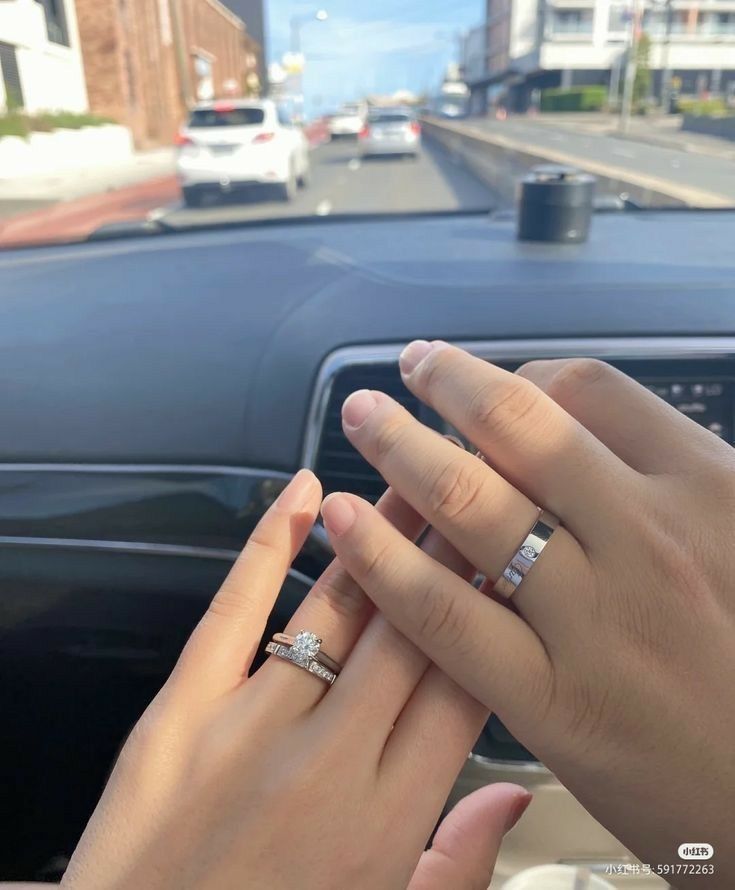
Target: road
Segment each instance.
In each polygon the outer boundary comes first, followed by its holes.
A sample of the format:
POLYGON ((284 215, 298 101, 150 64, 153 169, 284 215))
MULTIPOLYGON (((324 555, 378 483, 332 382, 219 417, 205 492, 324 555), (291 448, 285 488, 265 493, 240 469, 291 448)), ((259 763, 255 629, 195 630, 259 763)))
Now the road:
POLYGON ((720 196, 735 206, 735 162, 725 157, 716 157, 642 143, 605 134, 575 132, 564 127, 523 118, 510 118, 504 121, 475 119, 465 122, 468 128, 521 143, 526 150, 561 152, 576 159, 581 167, 586 161, 636 174, 670 181, 680 186, 720 196))
POLYGON ((339 140, 317 147, 312 153, 312 172, 310 184, 290 203, 272 199, 259 189, 246 196, 216 197, 209 206, 194 209, 183 207, 180 202, 158 209, 154 215, 163 217, 167 225, 180 226, 290 216, 411 212, 446 210, 481 210, 497 206, 498 199, 489 188, 462 167, 453 162, 439 147, 427 142, 418 160, 396 157, 360 159, 356 142, 339 140))

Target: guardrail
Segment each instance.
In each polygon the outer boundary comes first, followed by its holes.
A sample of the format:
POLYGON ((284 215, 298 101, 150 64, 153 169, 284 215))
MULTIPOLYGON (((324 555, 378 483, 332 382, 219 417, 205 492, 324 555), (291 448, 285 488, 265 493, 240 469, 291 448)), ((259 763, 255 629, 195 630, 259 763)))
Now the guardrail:
POLYGON ((679 206, 726 207, 732 202, 711 193, 661 178, 613 167, 549 148, 527 144, 499 133, 490 133, 473 126, 471 121, 446 121, 431 117, 422 118, 423 131, 426 137, 437 142, 454 158, 460 162, 497 193, 505 204, 515 204, 518 180, 533 167, 543 164, 560 164, 585 170, 597 177, 597 196, 620 196, 642 206, 675 207, 679 206))

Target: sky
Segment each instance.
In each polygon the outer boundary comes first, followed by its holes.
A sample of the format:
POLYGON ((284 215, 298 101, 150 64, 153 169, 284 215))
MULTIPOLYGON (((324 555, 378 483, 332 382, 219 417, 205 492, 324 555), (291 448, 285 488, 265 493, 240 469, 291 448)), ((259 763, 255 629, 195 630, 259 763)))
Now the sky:
POLYGON ((300 0, 266 0, 269 60, 277 62, 290 47, 290 17, 307 18, 323 8, 330 17, 324 22, 313 20, 301 26, 301 45, 307 62, 303 78, 306 113, 313 114, 332 110, 343 102, 359 98, 368 93, 391 93, 398 89, 408 89, 418 93, 437 90, 448 62, 457 61, 459 34, 483 22, 485 0, 317 0, 314 4, 300 0))

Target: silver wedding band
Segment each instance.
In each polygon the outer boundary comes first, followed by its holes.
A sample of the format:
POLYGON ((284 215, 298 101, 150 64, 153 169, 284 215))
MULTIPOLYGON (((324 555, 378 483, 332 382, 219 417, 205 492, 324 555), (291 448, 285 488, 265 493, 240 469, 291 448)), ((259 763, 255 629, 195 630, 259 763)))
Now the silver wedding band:
POLYGON ((289 662, 312 674, 330 685, 334 683, 341 670, 341 666, 335 661, 321 651, 321 640, 314 633, 307 631, 300 631, 295 637, 285 634, 275 634, 271 641, 265 647, 266 652, 289 662))
POLYGON ((559 519, 549 511, 539 510, 539 516, 532 528, 494 586, 494 592, 508 599, 512 597, 538 559, 559 525, 559 519))

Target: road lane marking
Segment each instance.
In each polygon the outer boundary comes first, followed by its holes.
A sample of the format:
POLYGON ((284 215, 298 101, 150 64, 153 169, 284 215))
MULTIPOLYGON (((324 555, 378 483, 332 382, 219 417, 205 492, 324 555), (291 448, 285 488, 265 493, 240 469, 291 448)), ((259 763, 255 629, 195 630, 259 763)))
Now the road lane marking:
POLYGON ((635 153, 629 150, 624 148, 615 147, 612 149, 612 153, 619 156, 631 159, 635 157, 635 153))
POLYGON ((326 216, 330 214, 332 210, 332 203, 328 200, 325 199, 320 202, 315 210, 315 214, 319 216, 326 216))
POLYGON ((361 166, 361 162, 358 158, 354 158, 349 161, 348 165, 348 169, 353 172, 359 170, 361 166))

